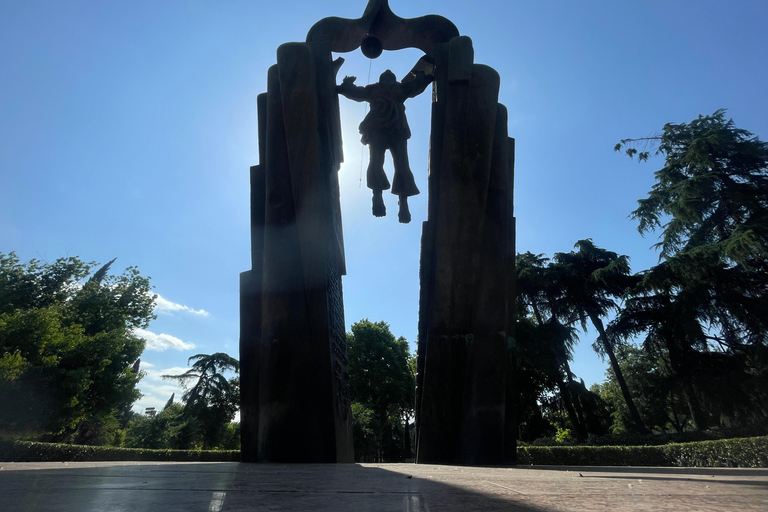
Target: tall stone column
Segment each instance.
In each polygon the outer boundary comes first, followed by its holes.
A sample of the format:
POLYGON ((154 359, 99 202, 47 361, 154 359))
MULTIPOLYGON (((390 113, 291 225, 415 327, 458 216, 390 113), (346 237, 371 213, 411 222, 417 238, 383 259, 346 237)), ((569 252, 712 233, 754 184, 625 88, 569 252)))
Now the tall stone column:
POLYGON ((493 69, 473 63, 473 49, 469 38, 462 36, 435 46, 436 96, 433 106, 429 182, 429 214, 422 231, 421 288, 417 387, 417 462, 436 463, 495 464, 509 461, 515 441, 507 424, 515 420, 507 402, 508 380, 514 367, 507 362, 511 358, 513 321, 514 223, 512 208, 512 140, 507 137, 507 112, 498 102, 499 76, 493 69))
POLYGON ((337 173, 342 158, 338 103, 329 46, 321 43, 287 43, 278 48, 276 65, 269 69, 267 94, 259 96, 260 164, 251 171, 252 270, 241 274, 241 309, 242 461, 299 462, 353 462, 353 454, 341 278, 345 271, 337 173))

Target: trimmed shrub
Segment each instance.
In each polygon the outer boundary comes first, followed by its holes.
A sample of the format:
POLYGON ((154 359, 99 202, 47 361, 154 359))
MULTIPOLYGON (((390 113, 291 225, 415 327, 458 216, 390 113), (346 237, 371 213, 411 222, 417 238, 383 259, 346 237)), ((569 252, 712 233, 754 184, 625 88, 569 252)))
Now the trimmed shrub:
POLYGON ((9 442, 4 440, 0 445, 0 460, 12 462, 105 461, 165 461, 224 462, 240 460, 240 450, 221 451, 143 449, 75 445, 21 441, 9 442))
POLYGON ((768 435, 768 428, 752 426, 728 429, 718 428, 701 431, 688 431, 680 433, 673 432, 643 435, 635 433, 611 434, 600 436, 589 436, 587 444, 602 446, 632 446, 655 445, 664 445, 676 443, 687 443, 701 441, 740 438, 760 437, 768 435))
POLYGON ((522 446, 517 449, 517 460, 519 465, 572 465, 595 466, 666 466, 689 467, 768 467, 768 437, 755 437, 652 446, 522 446))
POLYGON ((734 439, 728 439, 695 443, 669 445, 662 447, 668 449, 667 457, 671 460, 671 465, 688 467, 692 466, 705 467, 768 467, 768 437, 756 437, 758 438, 734 439))
MULTIPOLYGON (((768 467, 768 436, 760 437, 731 439, 650 446, 522 446, 517 449, 517 465, 618 466, 730 467, 768 467)), ((21 441, 0 441, 0 461, 16 462, 103 461, 231 462, 240 460, 240 451, 234 450, 157 450, 74 445, 21 441)))

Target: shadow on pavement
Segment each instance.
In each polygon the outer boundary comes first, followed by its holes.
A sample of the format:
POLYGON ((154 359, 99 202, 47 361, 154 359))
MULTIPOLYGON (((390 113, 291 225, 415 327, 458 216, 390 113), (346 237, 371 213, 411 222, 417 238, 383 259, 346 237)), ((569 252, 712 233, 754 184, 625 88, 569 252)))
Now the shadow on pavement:
POLYGON ((542 512, 546 510, 526 502, 522 494, 491 481, 469 478, 471 469, 433 466, 434 478, 421 466, 418 475, 409 475, 409 465, 396 465, 396 470, 349 464, 326 465, 213 463, 119 463, 0 463, 0 509, 17 511, 102 511, 171 511, 175 510, 212 512, 245 510, 318 511, 329 510, 382 511, 443 511, 447 510, 478 511, 515 510, 523 512, 542 512), (461 476, 464 470, 468 471, 466 480, 461 476))

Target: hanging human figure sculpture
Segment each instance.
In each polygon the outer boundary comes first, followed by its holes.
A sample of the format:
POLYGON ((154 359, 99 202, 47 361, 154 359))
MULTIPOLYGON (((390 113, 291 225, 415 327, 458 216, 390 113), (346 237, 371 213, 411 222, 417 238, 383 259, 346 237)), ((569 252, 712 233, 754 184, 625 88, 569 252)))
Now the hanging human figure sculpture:
POLYGON ((372 211, 374 216, 381 217, 386 215, 382 191, 390 188, 390 183, 384 171, 385 151, 389 149, 393 159, 394 173, 391 192, 399 197, 399 207, 398 218, 401 223, 409 223, 411 219, 407 198, 419 194, 408 160, 407 141, 411 136, 405 113, 404 100, 417 96, 435 79, 432 74, 427 75, 422 71, 412 71, 401 84, 389 69, 380 75, 379 82, 364 87, 354 86, 355 76, 346 76, 337 88, 337 92, 354 101, 370 103, 370 111, 359 126, 362 143, 369 146, 370 155, 367 173, 367 187, 373 190, 372 211))

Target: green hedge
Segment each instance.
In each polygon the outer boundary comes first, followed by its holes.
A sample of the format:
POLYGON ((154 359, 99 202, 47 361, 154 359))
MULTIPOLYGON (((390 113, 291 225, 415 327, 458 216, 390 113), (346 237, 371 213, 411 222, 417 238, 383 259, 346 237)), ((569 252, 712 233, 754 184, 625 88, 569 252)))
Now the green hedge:
POLYGON ((550 447, 534 446, 519 447, 517 453, 519 465, 572 465, 595 466, 666 466, 689 467, 768 467, 768 436, 762 437, 732 439, 651 446, 554 446, 550 447))
POLYGON ((0 444, 0 461, 19 462, 83 461, 173 461, 214 462, 237 461, 241 460, 239 450, 221 451, 139 449, 61 444, 21 441, 9 442, 4 440, 0 444))
POLYGON ((609 434, 602 436, 589 436, 586 445, 601 446, 631 446, 662 445, 726 439, 760 437, 768 435, 768 426, 751 426, 736 428, 716 428, 700 431, 672 432, 643 435, 635 433, 609 434))
MULTIPOLYGON (((518 465, 628 466, 726 467, 768 467, 768 436, 654 446, 524 446, 517 449, 518 465)), ((1 441, 0 446, 0 461, 19 462, 84 461, 170 461, 217 462, 240 461, 240 451, 196 451, 136 449, 59 444, 23 441, 1 441)))

